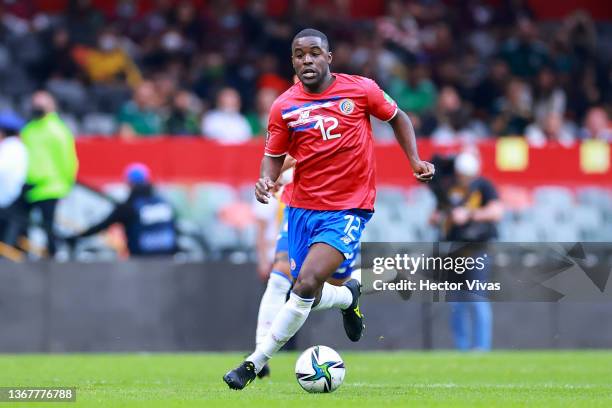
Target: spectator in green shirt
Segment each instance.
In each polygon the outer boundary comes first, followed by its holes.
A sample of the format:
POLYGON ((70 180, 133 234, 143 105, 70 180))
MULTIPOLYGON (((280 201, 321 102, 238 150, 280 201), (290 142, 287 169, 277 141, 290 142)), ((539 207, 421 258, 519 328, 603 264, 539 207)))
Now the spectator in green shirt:
POLYGON ((55 252, 54 220, 57 203, 60 199, 68 195, 75 182, 78 166, 74 137, 69 129, 56 112, 56 105, 52 96, 44 91, 38 91, 32 95, 32 113, 33 119, 22 129, 21 136, 29 157, 26 182, 29 189, 26 194, 26 200, 32 210, 40 211, 42 218, 42 226, 47 238, 47 249, 49 256, 54 256, 55 252))
POLYGON ((169 114, 165 120, 165 134, 179 136, 192 136, 200 134, 200 121, 201 103, 196 96, 185 90, 181 90, 173 96, 169 114))
POLYGON ((247 114, 246 118, 251 128, 252 134, 256 137, 261 137, 265 136, 267 128, 270 109, 278 94, 277 90, 270 88, 263 88, 258 91, 256 98, 256 110, 247 114))
POLYGON ((428 70, 426 66, 422 64, 418 64, 409 68, 406 74, 397 76, 392 79, 388 90, 390 95, 396 102, 399 108, 405 111, 414 113, 421 114, 433 108, 435 104, 437 95, 436 88, 430 79, 428 70))
POLYGON ((117 119, 119 123, 119 133, 121 137, 128 138, 158 135, 163 133, 163 121, 159 112, 160 102, 159 96, 153 84, 148 81, 144 81, 135 89, 133 98, 129 101, 120 109, 117 119))

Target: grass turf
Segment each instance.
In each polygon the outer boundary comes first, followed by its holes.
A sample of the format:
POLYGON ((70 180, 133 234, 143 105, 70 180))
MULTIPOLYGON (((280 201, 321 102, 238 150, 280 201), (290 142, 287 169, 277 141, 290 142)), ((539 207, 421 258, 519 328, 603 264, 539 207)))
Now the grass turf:
MULTIPOLYGON (((222 375, 240 361, 244 354, 117 354, 65 355, 0 355, 0 386, 77 386, 77 402, 64 404, 32 403, 11 404, 17 406, 87 407, 96 406, 141 407, 311 407, 317 405, 340 407, 420 406, 443 407, 522 407, 528 406, 612 407, 612 352, 564 352, 497 352, 486 354, 461 354, 449 352, 418 353, 414 352, 341 353, 348 367, 344 385, 333 394, 306 394, 297 384, 292 370, 297 354, 282 353, 272 361, 272 378, 256 381, 244 391, 230 391, 221 380, 222 375)), ((12 405, 0 402, 0 408, 12 405)))

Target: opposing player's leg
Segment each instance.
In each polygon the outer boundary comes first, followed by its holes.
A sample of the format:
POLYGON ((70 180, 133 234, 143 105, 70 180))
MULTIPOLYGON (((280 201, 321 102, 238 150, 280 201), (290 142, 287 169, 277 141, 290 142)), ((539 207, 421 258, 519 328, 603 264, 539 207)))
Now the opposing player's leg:
MULTIPOLYGON (((273 336, 275 324, 281 317, 281 315, 294 314, 300 314, 304 308, 308 308, 308 312, 312 304, 312 300, 306 301, 306 305, 297 295, 291 293, 288 299, 276 316, 265 339, 257 345, 255 352, 248 356, 244 362, 235 369, 227 373, 223 378, 231 389, 242 389, 248 385, 256 376, 266 364, 272 353, 268 351, 269 355, 267 355, 262 351, 269 342, 268 338, 273 336)), ((290 265, 290 269, 294 278, 297 277, 298 269, 296 271, 296 258, 300 264, 305 259, 308 252, 308 244, 309 232, 307 226, 307 213, 300 213, 290 221, 292 226, 293 235, 289 237, 288 242, 292 258, 290 265)), ((283 323, 288 319, 282 318, 283 323)))
MULTIPOLYGON (((256 345, 257 347, 266 336, 274 319, 286 301, 293 282, 293 278, 290 269, 288 255, 288 208, 284 208, 279 231, 276 242, 275 255, 272 271, 268 280, 266 289, 261 299, 258 317, 256 333, 256 345)), ((258 378, 262 378, 270 375, 270 367, 266 364, 257 374, 258 378)))
MULTIPOLYGON (((292 284, 292 279, 290 271, 287 250, 276 253, 272 271, 267 283, 266 289, 261 299, 258 315, 256 334, 256 346, 258 346, 267 335, 274 319, 286 301, 292 284)), ((259 378, 267 377, 270 373, 270 369, 266 364, 257 374, 259 378)))

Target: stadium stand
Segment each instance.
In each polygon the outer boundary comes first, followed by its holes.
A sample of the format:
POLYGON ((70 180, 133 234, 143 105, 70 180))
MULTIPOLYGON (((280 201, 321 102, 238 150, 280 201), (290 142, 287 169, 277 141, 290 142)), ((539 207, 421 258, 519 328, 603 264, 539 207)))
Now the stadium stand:
MULTIPOLYGON (((239 92, 243 113, 250 121, 255 137, 261 136, 261 123, 257 124, 259 90, 282 92, 291 84, 292 71, 286 61, 291 37, 300 27, 312 25, 323 29, 330 37, 335 55, 334 70, 372 77, 413 116, 418 135, 444 141, 456 139, 473 140, 499 135, 534 134, 528 140, 540 145, 543 139, 558 139, 568 143, 585 137, 612 138, 609 127, 595 131, 585 121, 592 106, 603 106, 610 112, 611 91, 609 58, 612 30, 608 22, 609 10, 595 2, 584 3, 585 9, 564 15, 536 1, 502 2, 473 1, 466 5, 440 1, 318 1, 295 4, 293 14, 286 1, 230 1, 205 3, 198 1, 141 2, 60 0, 52 2, 25 0, 0 4, 0 104, 28 114, 27 96, 36 89, 47 88, 57 99, 68 123, 79 134, 115 135, 122 120, 121 112, 141 82, 153 83, 154 90, 141 114, 160 117, 159 133, 181 135, 194 130, 214 107, 217 93, 227 86, 239 92), (188 93, 182 115, 176 116, 174 99, 182 91, 188 93)), ((377 132, 383 140, 389 132, 377 132)))
MULTIPOLYGON (((283 1, 195 1, 144 2, 59 0, 51 1, 0 2, 0 109, 12 109, 28 117, 30 94, 37 89, 47 89, 59 102, 62 118, 77 136, 80 161, 79 181, 92 184, 117 201, 125 197, 125 187, 117 183, 121 169, 132 160, 145 160, 162 179, 158 191, 176 207, 187 239, 192 253, 242 251, 252 246, 254 234, 247 209, 252 199, 252 157, 261 155, 261 143, 227 147, 170 142, 203 137, 200 125, 215 107, 218 91, 229 88, 238 91, 241 121, 249 121, 254 139, 261 139, 265 123, 266 100, 290 87, 292 74, 287 58, 291 36, 301 27, 313 25, 328 33, 334 53, 333 70, 372 77, 410 114, 424 146, 424 157, 460 143, 479 143, 485 162, 484 173, 497 183, 508 212, 500 225, 500 240, 530 241, 551 240, 612 240, 612 199, 610 161, 612 82, 610 9, 589 1, 579 12, 564 4, 554 9, 539 1, 476 1, 463 4, 440 1, 409 2, 374 0, 297 2, 292 9, 283 1), (486 143, 518 135, 527 135, 526 141, 537 148, 529 150, 508 138, 507 151, 486 143), (147 146, 116 143, 122 137, 155 139, 147 146), (154 135, 137 131, 148 119, 155 119, 154 135), (572 166, 555 166, 556 177, 550 178, 551 164, 572 160, 572 166), (122 132, 127 120, 135 132, 122 132), (146 87, 145 104, 138 92, 146 87)), ((398 173, 395 164, 402 158, 396 150, 385 160, 378 160, 381 179, 376 216, 366 231, 365 240, 435 240, 436 234, 426 221, 434 203, 428 189, 405 184, 405 176, 398 173)), ((59 207, 58 227, 71 231, 105 215, 107 199, 79 186, 59 207)), ((122 252, 112 237, 95 237, 86 241, 103 258, 122 252)), ((392 138, 386 123, 373 123, 380 150, 392 149, 392 138)), ((43 245, 35 226, 31 235, 35 245, 43 245)))

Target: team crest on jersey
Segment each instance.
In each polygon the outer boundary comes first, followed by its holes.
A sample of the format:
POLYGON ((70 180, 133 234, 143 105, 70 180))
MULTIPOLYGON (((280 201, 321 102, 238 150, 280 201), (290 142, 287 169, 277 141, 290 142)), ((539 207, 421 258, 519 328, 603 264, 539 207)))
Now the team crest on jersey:
POLYGON ((342 113, 346 115, 347 115, 351 114, 354 110, 355 106, 355 104, 352 99, 347 98, 346 99, 342 99, 339 103, 339 108, 342 113))
POLYGON ((292 257, 290 260, 290 266, 291 270, 295 270, 296 267, 296 263, 294 259, 292 257))
POLYGON ((305 110, 300 113, 299 118, 301 120, 308 119, 310 116, 310 112, 309 110, 305 110))

